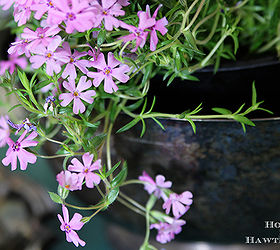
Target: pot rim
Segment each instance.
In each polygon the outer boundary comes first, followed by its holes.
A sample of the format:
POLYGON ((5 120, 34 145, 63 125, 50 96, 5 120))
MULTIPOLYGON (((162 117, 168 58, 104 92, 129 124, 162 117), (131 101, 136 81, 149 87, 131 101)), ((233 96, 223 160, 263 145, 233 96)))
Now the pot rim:
MULTIPOLYGON (((228 119, 192 119, 192 121, 197 122, 237 122, 239 121, 228 119)), ((268 118, 255 118, 249 119, 254 122, 276 121, 280 121, 280 117, 272 117, 268 118)), ((178 118, 156 118, 160 120, 165 120, 180 121, 187 122, 187 120, 178 118)))

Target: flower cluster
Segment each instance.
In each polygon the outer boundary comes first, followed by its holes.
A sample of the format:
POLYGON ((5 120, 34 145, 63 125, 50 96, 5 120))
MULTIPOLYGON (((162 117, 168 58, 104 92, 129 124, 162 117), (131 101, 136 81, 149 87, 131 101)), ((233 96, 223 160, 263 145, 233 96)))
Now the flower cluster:
POLYGON ((2 116, 0 120, 1 124, 0 125, 2 131, 0 141, 2 147, 8 144, 9 147, 6 153, 6 157, 2 161, 3 165, 7 166, 11 164, 11 171, 16 170, 17 166, 17 158, 19 161, 21 170, 26 170, 28 162, 34 164, 37 159, 36 155, 25 150, 25 148, 29 147, 33 147, 37 145, 38 141, 32 140, 37 137, 38 134, 34 131, 32 132, 25 138, 28 132, 36 128, 30 123, 28 119, 26 119, 19 125, 14 124, 9 120, 7 116, 5 117, 2 116), (10 134, 9 124, 10 125, 17 129, 16 134, 23 128, 25 128, 25 130, 15 143, 9 136, 10 134))
POLYGON ((161 175, 157 175, 155 181, 144 171, 140 177, 139 175, 139 180, 144 182, 144 187, 147 192, 151 195, 153 195, 158 198, 162 198, 164 202, 162 207, 167 215, 169 214, 172 207, 173 216, 175 217, 164 216, 162 221, 150 225, 150 229, 156 228, 158 232, 156 240, 163 244, 169 242, 174 239, 175 235, 180 233, 182 229, 181 228, 186 222, 179 218, 183 215, 188 211, 193 201, 192 198, 194 197, 190 191, 186 191, 181 194, 170 193, 170 189, 172 185, 172 181, 165 181, 165 177, 161 175))
POLYGON ((94 188, 94 186, 99 184, 101 179, 100 180, 100 176, 93 172, 101 169, 101 160, 98 160, 93 163, 93 155, 88 152, 88 153, 83 154, 82 158, 83 162, 83 164, 76 158, 72 159, 71 164, 73 165, 69 165, 67 170, 60 172, 57 176, 57 180, 60 186, 61 186, 71 191, 77 190, 81 190, 84 181, 85 179, 85 183, 88 188, 94 188), (72 173, 69 171, 78 172, 76 173, 72 173))
MULTIPOLYGON (((152 6, 153 14, 148 4, 145 9, 132 7, 138 18, 127 18, 126 13, 130 13, 129 6, 133 4, 128 0, 0 0, 0 5, 5 10, 14 7, 13 17, 17 25, 22 27, 16 30, 17 37, 8 50, 8 61, 0 61, 0 77, 11 81, 7 89, 16 94, 22 106, 34 115, 15 124, 6 116, 0 117, 0 147, 8 145, 6 156, 1 162, 6 166, 11 165, 12 170, 16 170, 18 159, 21 170, 26 170, 28 163, 35 164, 37 157, 52 158, 64 157, 63 170, 55 176, 59 186, 56 194, 52 193, 51 198, 62 206, 62 215, 58 214, 58 218, 61 224, 60 229, 66 233, 66 240, 77 246, 86 244, 76 232, 97 213, 104 210, 117 199, 121 188, 127 176, 126 162, 119 162, 113 166, 110 155, 110 137, 113 132, 113 123, 121 110, 134 116, 134 105, 125 108, 127 100, 137 100, 136 108, 140 106, 149 87, 149 76, 145 67, 155 62, 160 63, 152 57, 147 63, 140 60, 142 51, 144 58, 149 53, 155 52, 159 43, 167 33, 168 20, 160 12, 164 6, 152 6), (76 212, 70 221, 68 207, 72 205, 66 202, 69 192, 95 187, 102 197, 98 203, 85 209, 95 210, 92 216, 84 217, 76 212), (46 141, 58 144, 61 148, 53 156, 43 156, 36 152, 36 146, 46 141), (106 143, 107 165, 101 166, 101 155, 106 143), (28 75, 18 70, 18 75, 15 74, 16 67, 35 73, 29 82, 28 75), (57 141, 52 137, 62 131, 64 141, 57 141), (10 138, 11 128, 16 135, 21 134, 15 142, 10 138), (100 125, 104 126, 103 133, 97 135, 100 125), (22 84, 21 88, 15 88, 16 80, 22 84), (142 73, 146 75, 141 82, 142 73), (66 165, 70 157, 71 163, 66 165), (81 162, 77 157, 81 156, 81 162)), ((189 208, 192 202, 192 194, 187 191, 181 194, 171 192, 172 183, 159 174, 154 181, 145 171, 135 183, 141 182, 152 198, 164 200, 162 208, 165 212, 164 217, 159 217, 157 222, 149 225, 148 230, 155 228, 158 232, 157 240, 162 243, 170 242, 186 222, 180 218, 189 208), (173 217, 169 216, 172 210, 173 217)), ((131 202, 130 209, 137 202, 131 202)), ((127 199, 126 204, 132 201, 127 199)), ((149 215, 148 208, 145 213, 149 215)))

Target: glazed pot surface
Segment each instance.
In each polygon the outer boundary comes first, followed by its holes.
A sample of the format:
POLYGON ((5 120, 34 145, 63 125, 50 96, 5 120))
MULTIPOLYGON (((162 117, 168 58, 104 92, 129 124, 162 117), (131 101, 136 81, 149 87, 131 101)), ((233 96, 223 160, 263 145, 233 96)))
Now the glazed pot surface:
MULTIPOLYGON (((141 126, 136 126, 125 133, 117 134, 114 138, 114 147, 118 156, 128 160, 129 178, 137 178, 145 169, 153 178, 158 174, 163 174, 167 179, 172 181, 174 191, 180 193, 188 189, 194 194, 194 203, 186 215, 187 224, 183 230, 181 238, 193 241, 198 240, 218 242, 244 242, 246 236, 255 235, 261 237, 278 237, 278 230, 264 228, 264 220, 280 221, 280 119, 255 120, 256 127, 248 127, 245 135, 239 123, 228 121, 196 121, 197 134, 193 133, 191 126, 186 121, 172 120, 161 120, 165 130, 160 129, 152 120, 146 120, 148 128, 143 138, 139 138, 141 131, 141 126)), ((124 191, 137 200, 145 202, 148 196, 131 187, 124 191)), ((129 121, 123 117, 119 121, 119 127, 129 121)), ((126 216, 124 212, 121 216, 126 216)), ((127 218, 131 221, 135 219, 127 218)))

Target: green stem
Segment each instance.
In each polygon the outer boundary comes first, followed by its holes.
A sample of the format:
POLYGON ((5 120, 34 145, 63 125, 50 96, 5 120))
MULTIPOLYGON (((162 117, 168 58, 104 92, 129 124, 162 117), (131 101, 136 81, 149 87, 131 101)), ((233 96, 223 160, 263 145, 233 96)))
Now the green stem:
POLYGON ((122 186, 134 184, 147 184, 147 182, 138 180, 129 180, 124 182, 120 185, 122 186))
POLYGON ((157 196, 156 198, 154 195, 151 195, 146 205, 146 214, 145 219, 146 217, 146 232, 144 241, 141 247, 139 248, 142 250, 146 249, 149 245, 150 228, 150 212, 152 208, 157 200, 157 196))
POLYGON ((146 211, 145 207, 144 207, 140 204, 123 193, 121 192, 118 194, 125 199, 133 205, 139 209, 145 212, 146 211))
MULTIPOLYGON (((107 170, 110 171, 112 167, 111 159, 110 142, 111 136, 113 125, 113 124, 112 122, 109 126, 107 133, 106 144, 106 148, 107 164, 107 170)), ((110 180, 112 179, 112 176, 109 176, 110 180)))
POLYGON ((104 207, 104 204, 95 205, 87 207, 82 207, 74 205, 64 202, 64 203, 66 206, 80 210, 90 210, 102 208, 104 207))
POLYGON ((101 48, 104 47, 111 47, 116 45, 120 45, 122 42, 122 40, 118 40, 116 41, 111 43, 103 44, 100 46, 101 48))
MULTIPOLYGON (((62 157, 73 156, 73 154, 65 154, 59 155, 46 156, 35 153, 35 155, 41 158, 46 159, 53 159, 62 157)), ((75 155, 83 155, 81 154, 74 154, 75 155)))
POLYGON ((229 34, 233 32, 233 30, 229 29, 231 30, 226 31, 224 34, 216 44, 214 47, 206 57, 199 63, 191 67, 189 67, 189 72, 192 72, 198 69, 205 67, 208 63, 208 62, 214 54, 218 49, 220 46, 228 36, 229 34))
MULTIPOLYGON (((217 25, 219 20, 220 14, 218 11, 218 10, 215 11, 208 16, 204 18, 206 19, 207 17, 207 20, 211 18, 212 18, 212 16, 216 15, 214 22, 214 25, 213 25, 211 30, 208 36, 203 40, 197 40, 196 38, 196 44, 199 45, 203 45, 209 42, 209 41, 213 36, 215 33, 217 25)), ((197 24, 193 30, 192 33, 194 36, 195 38, 195 34, 196 30, 200 27, 199 26, 203 24, 202 22, 201 22, 197 24)))
POLYGON ((144 216, 145 216, 145 213, 140 210, 137 208, 136 208, 127 202, 123 199, 119 197, 116 199, 122 204, 130 209, 136 213, 141 215, 144 216))
POLYGON ((203 6, 205 2, 205 0, 202 0, 200 3, 200 4, 194 16, 191 21, 184 30, 185 31, 189 30, 190 28, 196 20, 199 14, 202 9, 203 6))
POLYGON ((260 48, 257 52, 260 53, 264 52, 268 50, 278 42, 280 41, 280 36, 279 36, 275 38, 264 46, 260 48))

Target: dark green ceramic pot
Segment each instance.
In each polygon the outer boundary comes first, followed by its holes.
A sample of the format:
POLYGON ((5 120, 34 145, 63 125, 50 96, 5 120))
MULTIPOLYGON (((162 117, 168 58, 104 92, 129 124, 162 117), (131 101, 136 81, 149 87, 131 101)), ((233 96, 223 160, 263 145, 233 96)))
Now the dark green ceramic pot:
MULTIPOLYGON (((228 121, 196 121, 197 134, 193 133, 191 126, 184 121, 176 120, 161 120, 166 131, 161 130, 153 121, 147 121, 148 130, 142 139, 138 137, 141 132, 141 126, 137 126, 125 133, 114 136, 114 146, 118 155, 127 160, 130 178, 136 178, 145 170, 153 177, 159 174, 165 175, 167 179, 173 181, 173 189, 179 193, 189 189, 194 195, 194 203, 186 215, 187 224, 181 236, 184 240, 197 241, 232 242, 243 243, 246 236, 254 235, 262 237, 267 236, 271 237, 278 236, 278 229, 265 229, 265 220, 280 221, 280 118, 273 119, 255 120, 256 127, 249 127, 245 135, 239 123, 228 121)), ((148 197, 137 189, 129 188, 125 191, 139 201, 145 201, 148 197)))
MULTIPOLYGON (((144 170, 154 177, 158 174, 163 174, 169 180, 173 182, 174 191, 180 193, 187 189, 194 193, 194 203, 186 216, 187 224, 184 229, 181 238, 191 241, 204 241, 244 243, 246 236, 254 235, 261 237, 278 237, 278 229, 265 229, 265 221, 280 221, 280 124, 278 98, 278 89, 275 77, 280 70, 280 62, 271 58, 252 62, 232 64, 221 68, 216 75, 209 69, 205 69, 197 74, 201 82, 174 82, 168 89, 159 78, 151 83, 151 93, 157 97, 156 111, 179 113, 189 108, 193 108, 202 102, 207 107, 221 107, 228 108, 234 111, 245 102, 251 104, 252 82, 255 81, 259 100, 264 100, 264 107, 270 109, 275 113, 272 119, 265 113, 255 113, 260 117, 267 117, 255 119, 255 127, 246 127, 248 132, 244 133, 239 123, 232 121, 221 121, 213 120, 195 121, 197 128, 197 134, 193 133, 191 126, 186 121, 165 119, 160 120, 165 128, 165 132, 155 123, 151 120, 146 120, 147 130, 143 138, 139 138, 142 127, 140 123, 129 131, 115 135, 114 140, 114 147, 118 156, 128 161, 129 178, 137 178, 144 170)), ((148 198, 136 189, 127 188, 127 192, 140 201, 144 201, 148 198)), ((123 116, 118 120, 117 129, 131 120, 123 116)), ((208 108, 206 113, 212 110, 208 108)))

